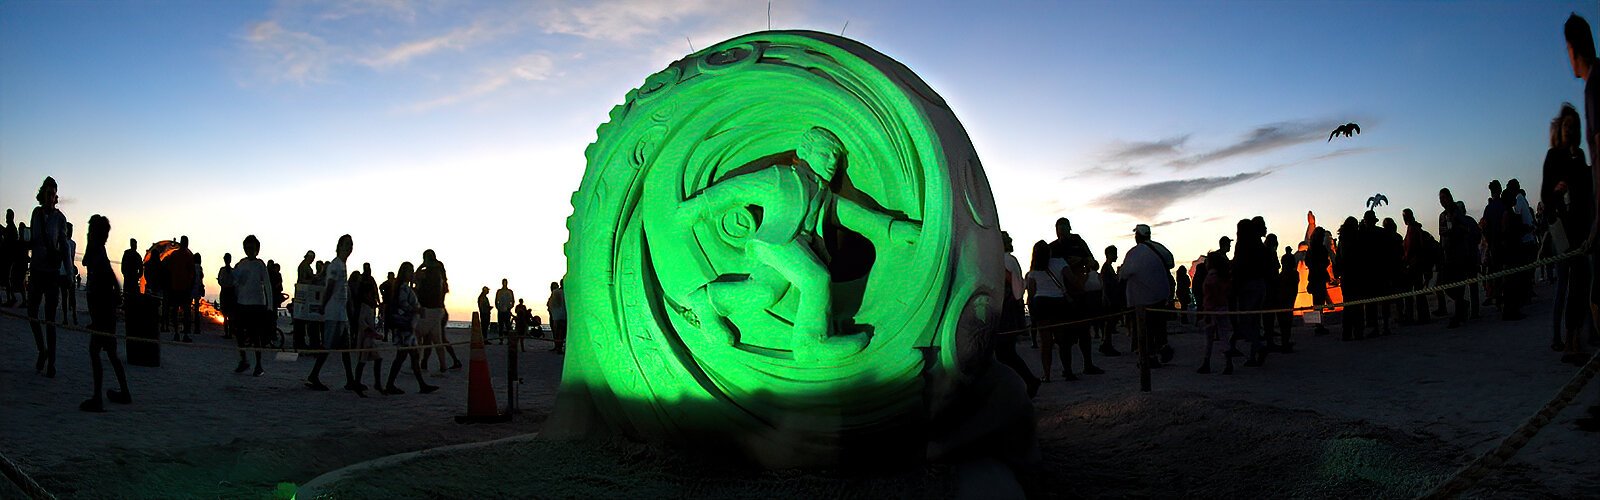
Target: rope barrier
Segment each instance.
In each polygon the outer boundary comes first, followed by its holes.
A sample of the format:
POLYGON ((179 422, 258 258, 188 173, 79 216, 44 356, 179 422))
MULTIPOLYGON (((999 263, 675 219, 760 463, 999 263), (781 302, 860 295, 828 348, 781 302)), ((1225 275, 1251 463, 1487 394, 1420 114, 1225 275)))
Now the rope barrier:
POLYGON ((0 468, 6 477, 12 481, 25 495, 34 500, 55 500, 55 497, 36 482, 17 465, 4 455, 0 453, 0 468))
POLYGON ((1461 496, 1501 465, 1505 464, 1539 432, 1553 421, 1554 417, 1571 404, 1584 387, 1600 370, 1600 353, 1596 353, 1560 391, 1536 413, 1527 419, 1497 445, 1481 455, 1458 471, 1449 479, 1440 483, 1431 491, 1419 498, 1430 500, 1453 498, 1461 496))
MULTIPOLYGON (((350 349, 302 349, 259 347, 243 347, 214 344, 201 344, 149 338, 134 337, 90 330, 84 327, 66 324, 54 321, 36 320, 23 315, 7 311, 0 311, 0 315, 56 327, 58 329, 95 336, 108 337, 127 341, 180 347, 249 352, 276 353, 319 354, 377 352, 432 349, 442 347, 467 346, 471 344, 471 340, 436 344, 350 349)), ((556 341, 539 338, 523 337, 522 340, 540 340, 554 343, 556 341)), ((509 339, 513 337, 501 336, 495 339, 509 339)), ((486 337, 485 341, 491 340, 486 337)))
POLYGON ((1320 310, 1391 301, 1397 299, 1415 296, 1422 296, 1463 286, 1491 280, 1535 269, 1539 267, 1571 258, 1582 254, 1581 250, 1575 250, 1564 254, 1540 259, 1528 264, 1447 284, 1443 284, 1417 290, 1364 299, 1335 303, 1287 308, 1241 311, 1191 311, 1172 309, 1149 309, 1154 312, 1202 315, 1249 315, 1278 314, 1286 312, 1320 310))

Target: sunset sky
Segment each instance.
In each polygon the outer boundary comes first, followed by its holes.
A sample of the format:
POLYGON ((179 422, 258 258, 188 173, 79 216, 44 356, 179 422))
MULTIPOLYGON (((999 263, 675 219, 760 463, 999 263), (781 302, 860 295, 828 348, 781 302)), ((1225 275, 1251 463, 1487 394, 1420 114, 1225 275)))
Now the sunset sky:
MULTIPOLYGON (((611 107, 647 76, 696 48, 767 27, 766 1, 456 2, 367 0, 331 2, 0 2, 0 202, 25 222, 40 180, 50 174, 60 182, 63 212, 81 229, 95 212, 111 218, 113 258, 135 237, 143 247, 156 240, 187 234, 206 259, 209 292, 215 297, 215 270, 248 233, 261 238, 264 256, 284 263, 288 277, 307 248, 329 259, 339 234, 354 236, 352 268, 369 261, 380 275, 434 248, 450 271, 452 319, 466 320, 481 285, 497 288, 502 277, 541 315, 549 284, 564 273, 565 219, 584 167, 583 151, 611 107)), ((1131 228, 1142 221, 1185 262, 1205 252, 1241 218, 1262 214, 1287 245, 1299 240, 1309 209, 1331 228, 1378 192, 1391 199, 1378 215, 1398 219, 1401 207, 1414 207, 1434 231, 1438 187, 1450 187, 1479 214, 1489 180, 1516 178, 1536 192, 1551 120, 1564 100, 1581 104, 1581 87, 1567 63, 1561 27, 1569 12, 1600 19, 1595 2, 773 2, 771 27, 845 33, 906 64, 943 95, 969 132, 991 179, 1003 226, 1015 236, 1020 260, 1033 240, 1050 238, 1053 219, 1068 216, 1093 247, 1131 244, 1131 228), (1333 126, 1354 121, 1364 134, 1325 141, 1333 126)))

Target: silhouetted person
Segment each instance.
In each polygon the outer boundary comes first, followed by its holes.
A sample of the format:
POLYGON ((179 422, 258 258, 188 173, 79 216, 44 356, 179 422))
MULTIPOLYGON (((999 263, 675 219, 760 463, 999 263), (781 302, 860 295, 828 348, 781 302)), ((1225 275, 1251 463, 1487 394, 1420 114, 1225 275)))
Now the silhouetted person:
POLYGON ((202 254, 194 253, 194 266, 193 281, 189 290, 190 310, 190 332, 199 333, 201 322, 201 305, 204 300, 205 290, 203 260, 202 254))
MULTIPOLYGON (((393 297, 393 293, 397 285, 396 272, 388 272, 385 281, 379 287, 380 299, 383 310, 387 310, 388 303, 393 297)), ((388 316, 385 312, 381 321, 382 322, 386 341, 392 339, 393 329, 388 323, 388 316)))
POLYGON ((15 220, 15 215, 13 209, 7 209, 5 225, 0 227, 0 286, 5 287, 5 294, 3 298, 4 306, 9 307, 16 303, 15 296, 24 295, 10 280, 12 266, 17 246, 21 245, 15 220))
POLYGON ((61 282, 59 290, 62 295, 63 317, 63 324, 78 325, 77 315, 78 311, 76 296, 78 275, 77 258, 77 245, 73 237, 73 224, 69 222, 65 224, 67 249, 65 262, 62 266, 60 277, 61 282))
POLYGON ((515 345, 513 348, 520 352, 524 350, 524 340, 528 337, 530 328, 534 328, 534 317, 529 308, 525 306, 523 299, 518 299, 518 304, 516 307, 516 315, 515 320, 517 328, 517 335, 515 339, 515 345))
POLYGON ((231 253, 224 253, 224 265, 218 269, 216 279, 219 286, 219 301, 224 321, 224 338, 230 338, 237 334, 232 315, 236 305, 237 292, 235 288, 233 273, 233 259, 231 253))
POLYGON ((477 300, 477 304, 480 321, 480 328, 486 333, 490 330, 489 325, 490 312, 491 308, 491 303, 488 295, 490 291, 489 287, 483 286, 477 300))
POLYGON ((90 314, 89 330, 98 333, 89 337, 89 349, 93 382, 92 397, 78 406, 80 410, 92 412, 104 412, 104 405, 101 396, 103 388, 103 369, 100 357, 102 350, 106 353, 118 382, 119 390, 104 391, 105 397, 115 403, 126 404, 132 403, 125 370, 117 352, 116 325, 116 310, 119 304, 122 291, 108 259, 105 248, 110 228, 109 220, 97 214, 89 219, 88 241, 83 260, 88 275, 86 299, 90 314))
POLYGON ((1194 299, 1191 292, 1193 284, 1186 266, 1180 264, 1176 271, 1176 284, 1175 291, 1180 308, 1184 312, 1179 314, 1181 324, 1189 324, 1189 311, 1194 303, 1194 299))
MULTIPOLYGON (((1384 218, 1379 236, 1380 243, 1379 254, 1379 277, 1382 288, 1379 294, 1386 295, 1398 294, 1409 290, 1407 286, 1409 282, 1406 277, 1404 259, 1404 240, 1398 230, 1398 226, 1392 218, 1384 218)), ((1387 335, 1392 333, 1389 323, 1394 311, 1402 307, 1399 299, 1382 302, 1378 307, 1382 323, 1380 334, 1387 335)))
MULTIPOLYGON (((1134 228, 1135 245, 1128 250, 1118 270, 1119 278, 1123 281, 1128 304, 1133 307, 1156 308, 1165 309, 1171 307, 1172 298, 1175 281, 1172 274, 1175 264, 1171 251, 1151 238, 1151 228, 1143 223, 1134 228)), ((1147 312, 1144 325, 1147 329, 1148 346, 1155 352, 1140 352, 1142 363, 1157 366, 1170 362, 1175 353, 1167 341, 1166 322, 1168 318, 1165 313, 1147 312)))
MULTIPOLYGON (((234 289, 233 312, 226 321, 230 324, 237 323, 237 327, 233 329, 237 344, 241 348, 235 373, 241 373, 251 368, 244 348, 265 348, 276 335, 276 316, 275 311, 276 297, 273 293, 269 268, 259 257, 260 243, 254 235, 248 235, 242 242, 245 257, 239 261, 238 265, 230 269, 234 289)), ((254 352, 254 368, 253 375, 258 377, 263 374, 262 351, 254 352)))
MULTIPOLYGON (((1585 138, 1589 147, 1590 177, 1600 179, 1594 169, 1600 168, 1600 127, 1600 85, 1591 76, 1596 63, 1595 45, 1590 24, 1577 14, 1572 14, 1565 23, 1564 32, 1568 53, 1574 76, 1585 80, 1584 99, 1585 138)), ((1595 262, 1593 252, 1597 235, 1600 231, 1600 217, 1591 211, 1591 225, 1581 247, 1588 256, 1590 268, 1588 289, 1595 290, 1600 273, 1594 272, 1595 262)), ((1588 408, 1589 417, 1578 420, 1578 427, 1582 430, 1593 432, 1600 431, 1600 403, 1588 408)), ((1590 293, 1590 311, 1595 310, 1598 294, 1590 293)), ((1599 315, 1591 311, 1591 321, 1600 327, 1600 321, 1592 318, 1599 315)), ((1600 210, 1599 205, 1590 210, 1600 210)), ((1595 333, 1592 329, 1591 336, 1595 333)))
POLYGON ((1030 397, 1036 396, 1040 381, 1016 352, 1016 341, 1021 331, 1026 328, 1026 321, 1023 309, 1022 299, 1026 289, 1020 264, 1012 253, 1014 250, 1012 237, 1006 232, 1001 232, 1004 252, 1003 265, 1005 272, 1005 284, 1000 323, 995 330, 996 334, 993 345, 996 358, 999 362, 1013 370, 1024 382, 1030 397))
MULTIPOLYGON (((1533 233, 1535 220, 1519 180, 1513 178, 1508 181, 1502 195, 1502 203, 1505 207, 1501 222, 1499 247, 1496 251, 1500 262, 1501 269, 1517 268, 1533 262, 1537 251, 1537 243, 1533 233)), ((1531 299, 1533 283, 1533 269, 1528 269, 1505 276, 1500 281, 1499 301, 1503 320, 1512 321, 1523 319, 1522 309, 1531 299)))
POLYGON ((124 298, 124 309, 137 307, 137 296, 140 292, 139 282, 143 274, 141 253, 137 250, 138 244, 137 239, 129 239, 129 248, 124 251, 121 258, 121 270, 123 278, 124 298))
POLYGON ((25 284, 28 271, 31 266, 31 253, 32 237, 27 224, 19 224, 17 226, 17 236, 13 241, 9 275, 9 284, 7 305, 13 305, 20 303, 26 304, 27 299, 27 293, 25 284), (11 296, 20 297, 20 299, 12 299, 11 296))
MULTIPOLYGON (((1444 256, 1438 280, 1442 284, 1453 283, 1470 278, 1474 275, 1477 264, 1476 241, 1472 237, 1472 231, 1467 227, 1472 224, 1458 207, 1448 188, 1442 188, 1439 192, 1439 198, 1442 209, 1439 218, 1441 241, 1444 251, 1444 256)), ((1446 328, 1457 328, 1466 320, 1470 307, 1464 296, 1465 290, 1463 286, 1458 285, 1447 288, 1446 293, 1457 308, 1446 328)))
MULTIPOLYGON (((1103 287, 1097 288, 1093 286, 1096 262, 1091 258, 1076 261, 1063 269, 1063 282, 1067 288, 1068 299, 1062 320, 1069 322, 1086 320, 1100 313, 1100 295, 1103 291, 1103 287)), ((1075 343, 1083 360, 1085 375, 1097 375, 1106 373, 1093 364, 1091 352, 1091 332, 1092 323, 1076 323, 1060 327, 1056 333, 1061 336, 1056 339, 1062 362, 1062 375, 1064 380, 1072 380, 1072 363, 1071 348, 1075 343)))
MULTIPOLYGON (((345 349, 350 346, 348 317, 346 310, 349 294, 347 281, 346 260, 353 251, 353 239, 347 234, 340 237, 337 244, 335 258, 328 262, 323 281, 323 290, 321 299, 323 324, 321 344, 327 349, 345 349)), ((330 389, 321 382, 319 376, 322 368, 327 359, 327 353, 319 353, 305 383, 308 388, 325 392, 330 389)), ((340 354, 346 376, 345 389, 354 391, 359 394, 367 388, 356 383, 352 370, 350 353, 346 352, 340 354)))
POLYGON ((36 370, 48 377, 54 378, 57 337, 55 325, 55 314, 59 307, 61 277, 60 273, 67 258, 67 238, 65 217, 56 207, 59 202, 57 183, 53 178, 46 176, 36 196, 39 205, 33 209, 30 219, 32 230, 30 245, 31 262, 29 271, 28 306, 30 325, 38 351, 36 370))
MULTIPOLYGON (((1486 202, 1482 217, 1479 221, 1483 242, 1482 248, 1486 251, 1481 253, 1483 265, 1487 273, 1494 273, 1505 268, 1503 252, 1505 251, 1502 233, 1506 211, 1510 208, 1504 202, 1503 189, 1499 179, 1494 179, 1488 185, 1490 196, 1486 202)), ((1482 282, 1487 298, 1482 305, 1494 304, 1499 305, 1503 278, 1495 278, 1482 282)))
MULTIPOLYGON (((1118 248, 1113 244, 1104 249, 1106 260, 1099 270, 1099 279, 1103 287, 1101 295, 1102 305, 1101 309, 1097 314, 1102 315, 1122 312, 1126 310, 1126 299, 1124 290, 1116 271, 1115 263, 1118 259, 1118 248)), ((1102 355, 1109 356, 1120 356, 1120 352, 1115 349, 1112 343, 1112 337, 1117 331, 1117 325, 1123 316, 1114 316, 1104 320, 1101 324, 1103 337, 1099 350, 1102 355)), ((1187 276, 1180 280, 1180 288, 1186 288, 1187 276)))
MULTIPOLYGON (((366 363, 373 362, 373 386, 381 392, 384 382, 382 375, 382 354, 376 349, 376 343, 382 336, 378 331, 376 312, 379 305, 380 294, 369 263, 363 263, 362 270, 352 275, 351 286, 352 335, 356 348, 369 350, 358 353, 356 366, 354 370, 356 386, 362 386, 361 380, 366 363)), ((363 392, 358 391, 358 395, 365 397, 363 392)))
POLYGON ((516 302, 515 295, 513 291, 509 288, 507 279, 502 279, 502 286, 496 291, 495 302, 495 306, 497 313, 497 322, 502 336, 509 334, 512 323, 513 312, 512 310, 516 302))
MULTIPOLYGON (((314 321, 309 319, 308 312, 301 307, 297 307, 291 313, 293 320, 293 338, 295 349, 321 348, 320 345, 312 345, 320 342, 321 335, 314 321)), ((314 268, 315 252, 308 250, 303 259, 297 267, 296 294, 301 293, 297 285, 311 285, 318 284, 314 268)), ((304 302, 300 297, 296 297, 296 302, 304 302)))
MULTIPOLYGON (((1332 256, 1329 248, 1328 233, 1323 227, 1315 227, 1312 232, 1306 255, 1307 276, 1306 291, 1310 295, 1313 306, 1324 306, 1331 303, 1328 292, 1328 285, 1331 279, 1329 272, 1332 256)), ((1326 335, 1328 331, 1324 325, 1326 321, 1326 310, 1321 310, 1323 318, 1314 328, 1314 335, 1326 335)))
MULTIPOLYGON (((1203 268, 1204 275, 1197 275, 1197 280, 1203 288, 1201 310, 1211 312, 1228 312, 1232 295, 1232 261, 1227 255, 1231 250, 1232 239, 1226 236, 1219 238, 1218 249, 1208 253, 1204 258, 1203 268)), ((1221 315, 1205 315, 1199 317, 1204 329, 1206 347, 1202 364, 1196 372, 1204 374, 1211 373, 1211 356, 1215 343, 1227 340, 1233 335, 1231 316, 1221 315)), ((1231 348, 1225 355, 1225 366, 1223 374, 1233 374, 1233 355, 1231 348)))
POLYGON ((1082 260, 1092 259, 1092 253, 1088 245, 1081 236, 1073 233, 1070 220, 1064 217, 1058 219, 1055 224, 1057 239, 1050 242, 1052 257, 1063 261, 1054 265, 1052 270, 1060 274, 1059 267, 1082 260))
POLYGON ((186 235, 179 238, 179 248, 173 251, 163 258, 161 266, 166 273, 166 288, 163 295, 167 322, 173 326, 173 341, 182 340, 190 343, 192 332, 184 330, 189 324, 187 318, 192 305, 191 294, 193 286, 195 262, 194 255, 189 248, 189 240, 186 235))
MULTIPOLYGON (((1204 284, 1209 273, 1205 255, 1201 255, 1196 261, 1192 270, 1192 276, 1190 292, 1194 299, 1195 306, 1197 310, 1204 310, 1205 306, 1205 299, 1204 284)), ((1203 325, 1205 321, 1196 314, 1195 320, 1197 325, 1203 325)))
MULTIPOLYGON (((1294 307, 1300 288, 1299 263, 1293 247, 1285 246, 1283 254, 1280 258, 1280 270, 1270 293, 1275 297, 1272 308, 1289 309, 1294 307)), ((1285 311, 1275 314, 1281 340, 1274 348, 1277 352, 1288 353, 1293 353, 1295 344, 1290 338, 1293 324, 1294 312, 1290 311, 1285 311)))
MULTIPOLYGON (((1594 213, 1588 208, 1595 205, 1593 178, 1581 147, 1581 123, 1576 108, 1565 102, 1551 125, 1551 146, 1544 161, 1540 197, 1544 202, 1547 215, 1552 218, 1551 228, 1556 252, 1564 253, 1576 248, 1587 239, 1594 213)), ((1556 292, 1553 325, 1552 349, 1564 352, 1569 362, 1584 360, 1581 335, 1589 315, 1589 277, 1591 270, 1589 258, 1580 257, 1561 260, 1556 263, 1556 292)))
POLYGON ((446 311, 444 304, 445 297, 448 292, 448 280, 445 268, 437 259, 432 249, 424 251, 422 264, 418 267, 414 277, 414 290, 421 305, 421 314, 415 330, 419 344, 424 346, 435 345, 435 349, 423 349, 421 356, 422 364, 425 368, 431 354, 437 354, 440 374, 446 370, 444 358, 448 352, 453 362, 448 369, 457 369, 462 366, 453 349, 448 346, 444 334, 446 311))
MULTIPOLYGON (((1066 306, 1066 293, 1067 287, 1062 278, 1050 270, 1050 261, 1053 257, 1050 245, 1042 240, 1035 243, 1029 270, 1025 276, 1025 287, 1029 314, 1040 343, 1040 358, 1043 382, 1050 382, 1056 339, 1063 336, 1058 334, 1066 306)), ((1076 380, 1068 374, 1067 380, 1076 380)))
MULTIPOLYGON (((1266 295, 1268 279, 1275 275, 1274 269, 1277 263, 1272 250, 1265 246, 1260 226, 1248 220, 1241 220, 1236 226, 1237 246, 1232 272, 1232 286, 1238 309, 1242 311, 1260 311, 1266 295)), ((1230 342, 1230 355, 1236 350, 1231 346, 1241 337, 1250 343, 1251 348, 1245 366, 1262 366, 1266 357, 1261 331, 1262 314, 1237 316, 1237 330, 1230 342)))
MULTIPOLYGON (((1280 307, 1276 292, 1277 274, 1279 266, 1279 260, 1273 254, 1278 245, 1278 237, 1274 234, 1267 234, 1262 245, 1266 251, 1267 260, 1270 264, 1270 272, 1266 273, 1265 280, 1266 286, 1262 301, 1262 309, 1276 309, 1280 307)), ((1278 347, 1274 341, 1277 337, 1276 326, 1276 313, 1269 315, 1263 315, 1260 321, 1262 328, 1263 348, 1268 352, 1274 352, 1278 347)), ((1265 231, 1264 225, 1258 227, 1258 231, 1265 231)), ((1256 217, 1253 221, 1261 217, 1256 217)))
MULTIPOLYGON (((1367 235, 1354 217, 1347 217, 1339 228, 1338 251, 1334 263, 1334 272, 1340 283, 1345 302, 1363 300, 1370 297, 1369 293, 1371 276, 1369 257, 1371 250, 1367 235)), ((1364 339, 1364 329, 1366 325, 1367 304, 1344 305, 1341 327, 1341 340, 1346 341, 1364 339)))
POLYGON ((550 296, 547 300, 547 309, 550 315, 550 323, 554 345, 551 350, 559 353, 564 352, 567 333, 567 309, 564 294, 564 282, 552 282, 550 286, 550 296))
POLYGON ((427 384, 422 377, 423 369, 417 349, 406 349, 418 345, 414 332, 421 306, 411 284, 414 273, 411 262, 403 262, 395 279, 391 299, 385 302, 385 323, 394 330, 395 346, 399 348, 392 363, 387 381, 381 392, 386 395, 396 395, 405 393, 394 384, 403 363, 408 358, 420 392, 424 394, 436 391, 438 387, 427 384))

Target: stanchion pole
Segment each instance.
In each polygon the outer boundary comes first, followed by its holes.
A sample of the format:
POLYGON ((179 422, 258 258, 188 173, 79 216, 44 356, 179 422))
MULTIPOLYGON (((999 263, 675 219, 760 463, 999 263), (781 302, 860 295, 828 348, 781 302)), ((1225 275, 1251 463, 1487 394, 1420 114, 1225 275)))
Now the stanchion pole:
MULTIPOLYGON (((512 342, 507 344, 508 361, 507 404, 506 415, 513 415, 519 412, 516 398, 520 381, 518 366, 518 351, 521 346, 521 339, 517 330, 512 327, 510 337, 512 342)), ((502 327, 503 336, 506 329, 502 327)))
POLYGON ((1151 373, 1149 364, 1150 358, 1149 352, 1150 346, 1148 318, 1148 310, 1146 306, 1136 306, 1135 311, 1135 325, 1139 348, 1137 349, 1139 358, 1138 364, 1140 371, 1140 384, 1141 392, 1151 392, 1151 373))

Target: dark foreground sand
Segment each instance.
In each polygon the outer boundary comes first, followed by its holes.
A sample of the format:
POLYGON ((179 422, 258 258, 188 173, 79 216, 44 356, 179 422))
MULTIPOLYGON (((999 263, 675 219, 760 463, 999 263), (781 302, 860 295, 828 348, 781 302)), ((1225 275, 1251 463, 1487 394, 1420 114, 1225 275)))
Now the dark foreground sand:
MULTIPOLYGON (((1174 336, 1180 354, 1172 366, 1155 371, 1155 392, 1141 395, 1130 356, 1098 359, 1110 374, 1046 385, 1037 400, 1044 489, 1056 497, 1197 497, 1398 498, 1415 496, 1493 445, 1552 397, 1577 369, 1558 363, 1548 347, 1550 301, 1541 298, 1529 309, 1534 318, 1510 324, 1486 318, 1449 332, 1439 322, 1378 339, 1349 343, 1296 330, 1301 353, 1273 356, 1264 368, 1242 368, 1234 376, 1198 375, 1199 335, 1174 336)), ((523 357, 522 414, 511 424, 458 426, 449 418, 465 408, 465 372, 428 379, 445 387, 439 394, 360 398, 346 391, 312 392, 299 387, 310 361, 270 362, 262 379, 231 373, 235 355, 227 350, 167 349, 164 368, 132 368, 134 404, 91 416, 75 410, 89 390, 85 340, 63 331, 59 376, 48 380, 32 373, 33 345, 25 323, 0 316, 0 450, 60 497, 266 498, 280 482, 302 484, 336 469, 394 454, 537 432, 553 401, 561 357, 540 349, 523 357)), ((352 471, 321 491, 340 498, 513 497, 949 497, 973 483, 970 468, 946 464, 867 474, 847 471, 759 471, 729 460, 689 456, 629 442, 586 446, 522 441, 459 451, 424 454, 415 459, 352 471)), ((1600 490, 1600 436, 1573 429, 1580 405, 1564 411, 1514 458, 1468 495, 1483 498, 1584 498, 1600 490)), ((489 357, 498 395, 504 397, 505 348, 491 345, 489 357)), ((1584 405, 1600 400, 1593 383, 1578 399, 1584 405)), ((343 381, 336 361, 323 379, 343 381)), ((1023 342, 1022 354, 1037 366, 1037 354, 1023 342)), ((198 341, 222 345, 213 334, 198 341)), ((402 374, 401 388, 415 388, 402 374)))

